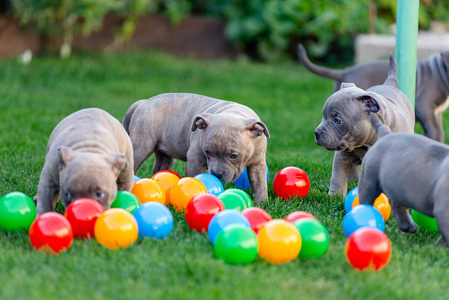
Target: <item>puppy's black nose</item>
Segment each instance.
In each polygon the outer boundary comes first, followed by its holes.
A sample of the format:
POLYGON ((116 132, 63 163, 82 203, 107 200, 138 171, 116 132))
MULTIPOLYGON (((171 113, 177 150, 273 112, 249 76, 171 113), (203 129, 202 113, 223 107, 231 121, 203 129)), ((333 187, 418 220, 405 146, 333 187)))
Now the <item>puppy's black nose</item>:
POLYGON ((211 172, 211 176, 212 175, 216 177, 220 180, 222 180, 224 173, 211 172))
POLYGON ((317 131, 315 131, 315 139, 318 141, 320 137, 320 133, 317 131))

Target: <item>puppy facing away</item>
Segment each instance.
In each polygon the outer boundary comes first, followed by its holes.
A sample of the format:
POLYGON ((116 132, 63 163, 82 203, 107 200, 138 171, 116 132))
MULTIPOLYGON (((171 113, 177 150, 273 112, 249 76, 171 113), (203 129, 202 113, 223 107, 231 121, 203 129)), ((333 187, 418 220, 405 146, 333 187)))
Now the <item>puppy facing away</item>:
POLYGON ((323 119, 315 131, 316 143, 330 151, 335 151, 329 194, 346 196, 348 181, 350 173, 353 179, 358 179, 358 170, 364 156, 368 150, 377 141, 377 135, 370 122, 370 113, 376 112, 383 122, 390 127, 392 131, 413 133, 415 120, 413 108, 406 96, 397 89, 397 71, 394 57, 390 55, 390 69, 388 77, 383 85, 375 86, 365 90, 358 88, 352 83, 343 83, 340 90, 331 95, 326 101, 323 108, 323 119))
POLYGON ((108 113, 95 107, 78 111, 68 116, 57 125, 50 136, 47 148, 47 152, 43 169, 41 173, 36 199, 37 215, 53 210, 59 197, 65 207, 75 200, 81 198, 90 198, 99 202, 104 209, 108 209, 116 196, 117 190, 131 191, 133 184, 133 151, 130 139, 120 122, 108 113))
MULTIPOLYGON (((440 142, 444 142, 444 132, 442 122, 442 115, 449 105, 449 48, 438 54, 435 54, 426 59, 417 61, 416 85, 416 95, 415 108, 416 118, 423 126, 426 136, 440 142)), ((367 89, 373 86, 382 84, 388 76, 389 64, 388 60, 381 60, 355 65, 342 70, 335 70, 313 64, 308 58, 304 46, 298 45, 298 55, 301 61, 307 69, 314 73, 327 78, 334 79, 336 83, 334 91, 338 91, 343 82, 351 82, 361 89, 367 89)))
POLYGON ((246 165, 251 188, 256 202, 267 201, 266 158, 267 139, 269 133, 267 128, 254 111, 244 105, 190 93, 170 93, 156 96, 149 99, 137 101, 129 108, 122 122, 124 127, 131 137, 134 150, 134 172, 138 171, 142 164, 151 154, 155 153, 154 173, 165 169, 172 170, 175 157, 186 162, 186 172, 189 177, 208 172, 225 182, 235 181, 243 171, 246 165))
POLYGON ((371 121, 373 126, 378 134, 378 141, 370 149, 363 160, 359 185, 359 196, 360 204, 368 204, 373 205, 376 197, 382 192, 387 195, 391 204, 393 214, 401 231, 413 233, 419 230, 409 214, 408 208, 416 210, 428 216, 436 218, 444 242, 448 245, 449 235, 449 146, 417 134, 403 133, 392 133, 389 127, 383 124, 377 114, 371 113, 371 121))

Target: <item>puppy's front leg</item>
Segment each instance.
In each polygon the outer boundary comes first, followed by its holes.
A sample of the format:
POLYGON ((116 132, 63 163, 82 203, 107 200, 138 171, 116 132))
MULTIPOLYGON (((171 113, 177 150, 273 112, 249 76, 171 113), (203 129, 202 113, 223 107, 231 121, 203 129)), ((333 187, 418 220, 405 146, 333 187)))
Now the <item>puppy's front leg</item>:
POLYGON ((59 194, 58 185, 53 183, 53 182, 41 174, 40 181, 38 187, 38 192, 36 200, 36 212, 37 216, 38 216, 46 212, 49 212, 54 210, 57 201, 58 201, 59 197, 58 192, 59 194))
POLYGON ((189 149, 187 153, 186 168, 186 175, 189 177, 193 177, 199 174, 208 172, 207 163, 207 161, 202 152, 191 148, 192 149, 189 149))
POLYGON ((260 165, 252 166, 247 166, 248 179, 250 183, 251 189, 253 193, 255 202, 258 203, 266 201, 268 197, 267 186, 267 167, 265 163, 260 165))
POLYGON ((345 197, 347 193, 348 179, 349 174, 352 168, 352 158, 347 154, 341 151, 337 151, 334 156, 332 172, 331 182, 329 190, 329 194, 338 195, 345 197))

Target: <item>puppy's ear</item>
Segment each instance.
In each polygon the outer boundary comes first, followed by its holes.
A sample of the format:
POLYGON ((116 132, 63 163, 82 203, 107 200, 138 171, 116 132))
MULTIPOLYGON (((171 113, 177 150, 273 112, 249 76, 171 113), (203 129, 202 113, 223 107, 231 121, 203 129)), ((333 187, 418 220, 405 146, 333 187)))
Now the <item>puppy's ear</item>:
POLYGON ((58 156, 59 170, 62 170, 70 161, 74 159, 75 155, 74 151, 70 148, 68 147, 62 146, 57 149, 58 153, 58 156))
POLYGON ((212 117, 212 115, 207 113, 204 113, 196 116, 195 117, 192 123, 191 130, 192 131, 196 131, 194 130, 199 129, 203 130, 206 129, 212 117))
POLYGON ((360 101, 362 101, 365 111, 372 113, 375 113, 379 111, 380 109, 378 102, 375 98, 370 95, 366 94, 359 96, 356 98, 360 101))
POLYGON ((347 83, 343 82, 341 85, 341 89, 355 87, 357 86, 353 83, 347 83))
POLYGON ((449 49, 447 49, 441 52, 441 56, 443 60, 443 61, 447 68, 449 68, 449 49))
POLYGON ((111 165, 112 170, 116 177, 117 176, 118 176, 123 169, 128 165, 128 162, 126 158, 123 154, 113 154, 109 156, 109 161, 111 165))
POLYGON ((267 136, 265 137, 270 137, 270 135, 268 129, 265 124, 261 121, 254 119, 250 119, 249 118, 247 128, 246 126, 245 130, 248 130, 249 133, 255 137, 262 136, 260 135, 264 134, 267 136))

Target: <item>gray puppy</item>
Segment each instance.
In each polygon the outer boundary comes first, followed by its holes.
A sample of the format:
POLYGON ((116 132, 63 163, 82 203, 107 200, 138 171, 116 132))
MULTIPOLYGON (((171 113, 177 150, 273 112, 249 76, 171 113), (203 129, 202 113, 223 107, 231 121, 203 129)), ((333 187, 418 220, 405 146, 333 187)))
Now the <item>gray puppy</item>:
POLYGON ((380 117, 393 131, 413 133, 415 120, 413 108, 406 96, 397 89, 397 71, 394 57, 390 55, 390 69, 388 77, 383 85, 375 86, 365 90, 358 88, 352 83, 342 83, 342 88, 327 99, 323 108, 323 119, 315 131, 315 137, 317 144, 330 151, 335 151, 333 163, 331 183, 329 193, 345 196, 347 192, 348 179, 351 172, 351 178, 357 179, 359 166, 368 149, 377 141, 377 135, 372 126, 369 117, 371 112, 377 112, 380 117))
MULTIPOLYGON (((426 136, 440 142, 444 142, 444 132, 442 122, 442 115, 449 105, 449 48, 439 54, 436 54, 426 59, 417 61, 416 87, 416 95, 415 108, 416 118, 423 126, 426 136)), ((305 50, 303 46, 299 44, 298 51, 298 56, 305 67, 314 73, 324 77, 336 80, 335 91, 338 91, 343 82, 351 82, 361 89, 368 89, 369 87, 382 84, 387 76, 389 68, 389 64, 387 60, 380 60, 357 65, 341 70, 335 70, 315 65, 308 58, 305 50)))
POLYGON ((359 196, 360 204, 368 204, 373 205, 376 197, 382 192, 387 195, 392 206, 393 214, 400 229, 405 232, 414 233, 419 229, 410 216, 407 208, 411 208, 431 217, 435 217, 444 241, 447 245, 449 241, 449 207, 448 203, 449 195, 449 146, 420 135, 403 133, 391 133, 390 128, 382 123, 378 116, 374 113, 370 115, 372 124, 378 134, 379 139, 366 155, 363 161, 359 185, 359 196))
POLYGON ((266 159, 267 138, 269 133, 267 128, 254 111, 243 105, 199 95, 186 93, 171 93, 160 95, 134 103, 128 110, 122 122, 132 141, 134 150, 134 172, 138 171, 144 161, 154 152, 156 158, 153 168, 153 172, 173 168, 174 158, 186 161, 186 172, 189 177, 208 172, 225 182, 236 181, 246 165, 251 188, 256 202, 264 201, 268 198, 266 176, 267 172, 266 159))
POLYGON ((103 110, 94 108, 80 110, 70 115, 64 119, 56 126, 51 135, 48 144, 44 167, 41 173, 36 199, 37 205, 37 215, 53 210, 59 197, 65 207, 75 200, 81 198, 90 198, 99 202, 104 209, 108 209, 116 196, 117 190, 131 191, 133 184, 133 156, 132 145, 129 137, 118 120, 103 110))

